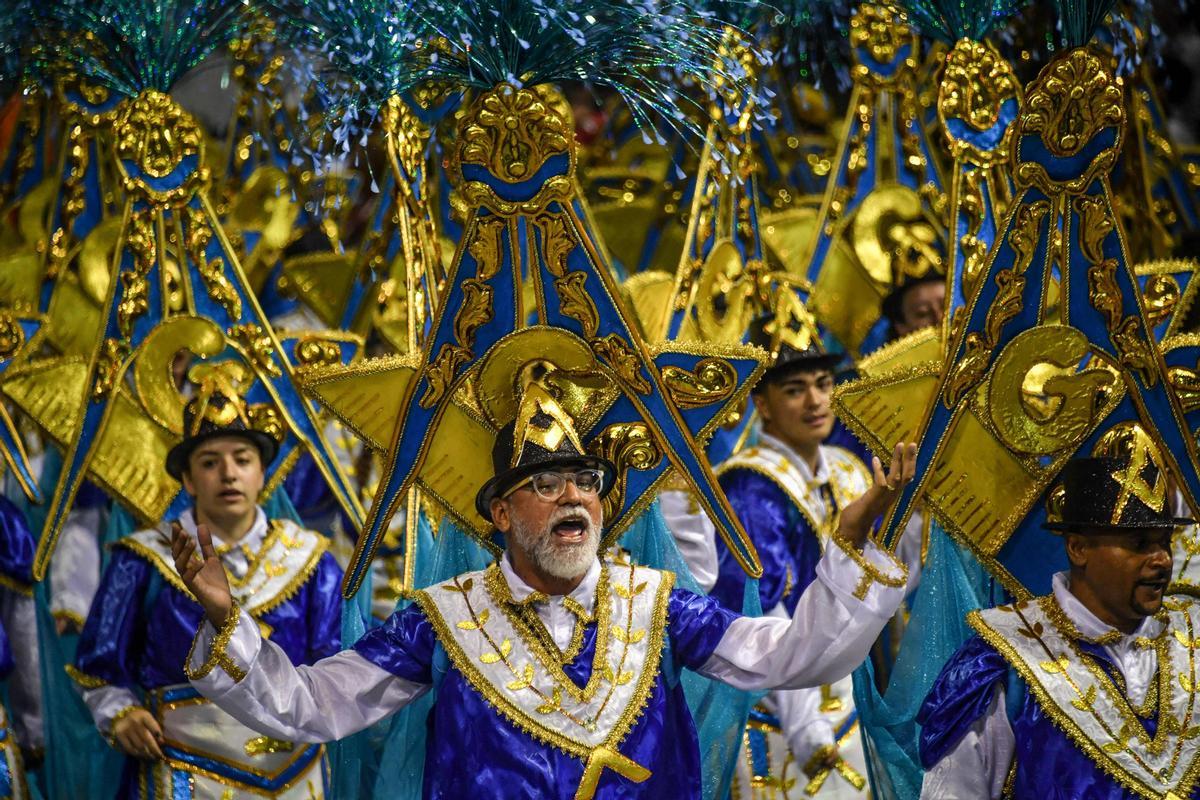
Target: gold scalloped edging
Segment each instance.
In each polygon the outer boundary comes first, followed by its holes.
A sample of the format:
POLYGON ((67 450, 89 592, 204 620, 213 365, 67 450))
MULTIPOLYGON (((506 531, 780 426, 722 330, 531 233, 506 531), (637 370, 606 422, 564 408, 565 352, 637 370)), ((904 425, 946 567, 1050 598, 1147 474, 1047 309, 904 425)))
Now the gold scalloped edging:
MULTIPOLYGON (((1156 790, 1141 783, 1114 762, 1052 701, 1044 687, 1036 680, 1032 670, 1011 645, 1000 633, 991 629, 983 619, 979 610, 968 612, 966 621, 985 642, 999 653, 1017 672, 1034 693, 1035 699, 1052 724, 1065 734, 1101 769, 1125 788, 1149 800, 1162 800, 1163 795, 1156 790)), ((1176 793, 1181 797, 1187 797, 1200 774, 1200 758, 1196 758, 1186 770, 1176 793)), ((1028 601, 1022 601, 1010 607, 1016 610, 1028 601)), ((1140 727, 1140 722, 1135 721, 1136 726, 1140 727)))
POLYGON ((193 670, 191 664, 194 653, 207 619, 203 620, 196 633, 184 664, 184 670, 189 681, 197 681, 207 676, 218 665, 236 683, 240 683, 245 677, 245 671, 239 667, 227 653, 227 648, 240 620, 241 608, 237 601, 233 600, 230 610, 225 621, 210 645, 208 657, 200 667, 193 670))

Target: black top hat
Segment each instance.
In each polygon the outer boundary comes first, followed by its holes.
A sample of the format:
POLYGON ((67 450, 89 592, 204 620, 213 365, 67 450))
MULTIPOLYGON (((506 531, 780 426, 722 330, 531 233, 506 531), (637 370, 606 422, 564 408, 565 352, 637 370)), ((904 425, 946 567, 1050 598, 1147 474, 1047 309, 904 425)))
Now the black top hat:
POLYGON ((767 314, 757 318, 751 322, 748 333, 748 341, 767 350, 771 357, 769 365, 752 391, 758 392, 771 383, 777 383, 797 372, 824 369, 833 370, 843 359, 843 354, 829 352, 825 350, 816 331, 792 332, 796 335, 783 335, 775 328, 780 324, 776 315, 767 314), (802 348, 793 347, 799 343, 802 348))
POLYGON ((1113 533, 1190 525, 1194 519, 1172 516, 1165 477, 1152 459, 1136 459, 1109 457, 1074 458, 1065 465, 1059 477, 1060 485, 1053 490, 1047 503, 1048 509, 1046 528, 1053 531, 1072 532, 1091 531, 1113 533))
POLYGON ((267 433, 252 427, 245 400, 238 393, 235 386, 229 380, 221 380, 219 372, 215 371, 200 384, 197 394, 184 406, 184 438, 167 453, 166 470, 175 480, 180 480, 192 452, 204 442, 218 437, 237 436, 251 441, 257 448, 264 468, 274 460, 279 448, 279 442, 267 433))
POLYGON ((480 490, 475 499, 476 510, 486 521, 491 522, 490 504, 493 498, 502 496, 507 489, 534 473, 562 468, 597 469, 604 473, 601 491, 601 499, 612 489, 616 472, 615 466, 607 459, 582 452, 579 448, 573 429, 569 434, 563 430, 563 422, 555 416, 539 410, 532 414, 518 432, 517 427, 520 417, 501 428, 493 445, 492 454, 494 475, 480 490), (551 450, 544 446, 552 442, 556 444, 551 450))

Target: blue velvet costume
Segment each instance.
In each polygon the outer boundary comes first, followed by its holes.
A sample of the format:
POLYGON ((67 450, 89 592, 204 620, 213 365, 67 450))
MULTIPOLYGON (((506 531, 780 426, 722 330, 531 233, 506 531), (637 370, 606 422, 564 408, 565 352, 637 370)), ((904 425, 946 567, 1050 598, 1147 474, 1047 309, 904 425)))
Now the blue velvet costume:
MULTIPOLYGON (((102 579, 78 645, 75 667, 89 678, 130 689, 136 693, 189 682, 183 669, 195 632, 203 621, 204 613, 200 605, 165 580, 151 561, 118 542, 102 579)), ((329 553, 325 552, 308 578, 293 595, 258 618, 269 630, 269 639, 281 647, 294 664, 310 664, 341 651, 340 567, 329 553)), ((127 759, 118 798, 138 796, 134 759, 127 759)))
MULTIPOLYGON (((1136 796, 1121 786, 1073 743, 1050 719, 1000 653, 977 635, 965 642, 945 666, 932 687, 917 717, 921 729, 920 754, 923 768, 929 769, 951 751, 972 725, 986 714, 997 687, 1005 688, 1008 718, 1015 738, 1015 772, 1012 797, 1021 800, 1121 800, 1136 796)), ((1119 672, 1101 647, 1079 639, 1078 646, 1112 677, 1119 672)), ((1151 736, 1157 729, 1157 707, 1152 706, 1151 716, 1140 720, 1151 736)), ((1191 798, 1200 798, 1200 788, 1191 793, 1191 798)))
MULTIPOLYGON (((11 591, 28 593, 33 583, 32 567, 34 558, 35 544, 24 517, 18 508, 5 497, 0 496, 0 585, 11 591)), ((2 624, 0 624, 0 680, 7 680, 13 673, 16 667, 12 642, 2 624)), ((0 796, 10 796, 14 780, 20 780, 12 772, 8 758, 0 754, 0 796)), ((0 728, 0 747, 6 750, 15 747, 11 725, 0 728)))
MULTIPOLYGON (((428 800, 454 800, 471 797, 486 797, 495 800, 538 800, 549 797, 572 797, 580 783, 584 762, 548 745, 540 743, 496 713, 447 658, 425 613, 415 604, 392 615, 385 624, 365 634, 353 647, 360 655, 388 672, 410 681, 434 685, 436 699, 429 716, 423 794, 428 800)), ((607 769, 601 774, 596 800, 638 797, 696 800, 701 792, 700 755, 695 728, 679 679, 680 668, 696 669, 707 661, 736 615, 719 606, 714 600, 675 588, 669 598, 662 664, 640 718, 619 747, 621 753, 650 770, 652 776, 638 785, 607 769)), ((596 623, 586 625, 582 649, 563 672, 581 687, 590 677, 595 653, 596 623)))
MULTIPOLYGON (((761 606, 765 612, 782 602, 790 616, 794 612, 800 597, 816 576, 816 566, 821 557, 821 548, 817 535, 806 518, 777 483, 763 475, 749 470, 731 469, 718 478, 734 512, 757 549, 763 570, 759 583, 761 606)), ((717 536, 718 578, 711 594, 727 608, 741 610, 746 576, 721 538, 717 536)))

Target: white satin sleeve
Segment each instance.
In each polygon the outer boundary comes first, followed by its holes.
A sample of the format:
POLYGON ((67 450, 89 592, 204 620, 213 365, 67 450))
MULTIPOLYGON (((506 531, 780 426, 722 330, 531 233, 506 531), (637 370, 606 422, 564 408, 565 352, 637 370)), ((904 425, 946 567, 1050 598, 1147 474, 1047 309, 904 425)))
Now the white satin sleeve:
POLYGON ((699 672, 743 690, 808 688, 832 683, 850 673, 864 660, 878 635, 903 601, 906 576, 904 567, 870 541, 862 553, 835 537, 816 567, 816 578, 802 595, 790 620, 769 617, 739 617, 733 621, 699 672))
POLYGON ((9 682, 9 698, 18 740, 23 747, 37 749, 44 747, 44 723, 42 709, 41 670, 36 618, 36 606, 33 597, 14 590, 0 590, 0 620, 9 639, 15 667, 9 682))
POLYGON ((659 495, 660 511, 681 555, 699 586, 706 592, 710 591, 717 581, 718 573, 718 557, 715 538, 716 532, 713 524, 687 491, 667 490, 659 495))
POLYGON ((366 728, 423 695, 431 686, 399 678, 348 648, 311 666, 294 666, 279 646, 262 638, 256 623, 242 610, 233 625, 218 631, 206 620, 198 632, 186 665, 189 679, 198 691, 243 724, 264 734, 289 741, 324 742, 340 739, 366 728))
POLYGON ((922 800, 946 800, 950 798, 986 798, 994 800, 1001 797, 1015 751, 1015 738, 1008 720, 1004 687, 997 688, 986 714, 975 721, 960 740, 944 757, 925 772, 920 796, 922 800))
POLYGON ((95 688, 82 690, 82 697, 98 730, 105 735, 110 735, 113 719, 126 708, 144 706, 141 700, 131 689, 113 685, 105 685, 95 688))
POLYGON ((55 617, 66 617, 82 628, 100 583, 101 554, 98 538, 104 510, 97 508, 73 509, 69 513, 50 562, 49 575, 51 594, 50 608, 55 617))

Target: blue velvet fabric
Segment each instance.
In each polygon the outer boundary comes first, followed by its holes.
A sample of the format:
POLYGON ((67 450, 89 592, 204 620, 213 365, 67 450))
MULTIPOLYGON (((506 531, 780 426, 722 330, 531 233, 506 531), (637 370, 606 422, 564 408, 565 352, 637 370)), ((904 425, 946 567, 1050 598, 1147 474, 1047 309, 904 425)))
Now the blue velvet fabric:
MULTIPOLYGON (((1074 744, 1052 721, 999 653, 979 637, 975 636, 965 642, 943 669, 926 699, 917 718, 921 727, 920 754, 923 767, 928 770, 954 748, 974 722, 986 713, 997 687, 1004 687, 1008 696, 1007 709, 1015 740, 1016 771, 1013 796, 1017 800, 1124 800, 1133 796, 1120 786, 1074 744)), ((1112 675, 1118 670, 1100 647, 1081 642, 1080 647, 1112 675)), ((1150 735, 1154 736, 1157 720, 1151 718, 1141 720, 1150 735)), ((1190 797, 1200 800, 1200 787, 1190 797)))
MULTIPOLYGON (((183 666, 195 634, 204 616, 200 605, 166 582, 145 558, 118 544, 104 573, 80 639, 75 666, 84 673, 114 685, 148 689, 187 682, 183 666), (152 605, 147 609, 147 592, 154 592, 152 605)), ((309 664, 340 651, 340 569, 331 555, 323 554, 314 572, 295 595, 260 617, 272 629, 269 638, 282 648, 294 664, 309 664)))
POLYGON ((34 540, 24 516, 17 506, 5 497, 0 494, 0 573, 24 586, 32 586, 33 582, 32 570, 35 548, 34 540))
MULTIPOLYGON (((32 587, 33 583, 32 569, 35 547, 34 541, 24 516, 18 507, 4 496, 0 494, 0 574, 23 586, 32 587)), ((0 680, 6 679, 15 667, 11 643, 4 628, 0 624, 0 680)))
MULTIPOLYGON (((758 551, 763 570, 759 583, 761 609, 768 610, 782 602, 790 616, 794 611, 800 597, 815 577, 816 566, 821 556, 819 540, 805 517, 777 484, 760 473, 743 469, 732 469, 722 474, 719 481, 735 514, 758 551)), ((728 609, 741 610, 746 576, 721 537, 717 537, 718 579, 711 593, 728 609)))
MULTIPOLYGON (((438 691, 427 721, 429 733, 425 759, 423 796, 429 800, 455 800, 466 797, 487 797, 496 800, 545 800, 574 797, 583 772, 583 761, 540 743, 497 714, 452 665, 435 679, 434 672, 444 661, 431 624, 415 604, 393 614, 385 624, 366 633, 353 647, 359 654, 398 677, 422 683, 435 683, 438 691)), ((675 800, 697 800, 701 791, 700 755, 694 726, 680 682, 668 680, 668 672, 697 668, 708 659, 736 615, 709 598, 676 588, 669 598, 665 659, 672 660, 659 672, 641 717, 620 746, 620 752, 652 771, 649 779, 637 785, 609 770, 601 774, 596 800, 624 798, 671 798, 675 800)), ((595 652, 596 631, 594 623, 585 629, 584 646, 564 673, 581 686, 589 679, 595 652)))

